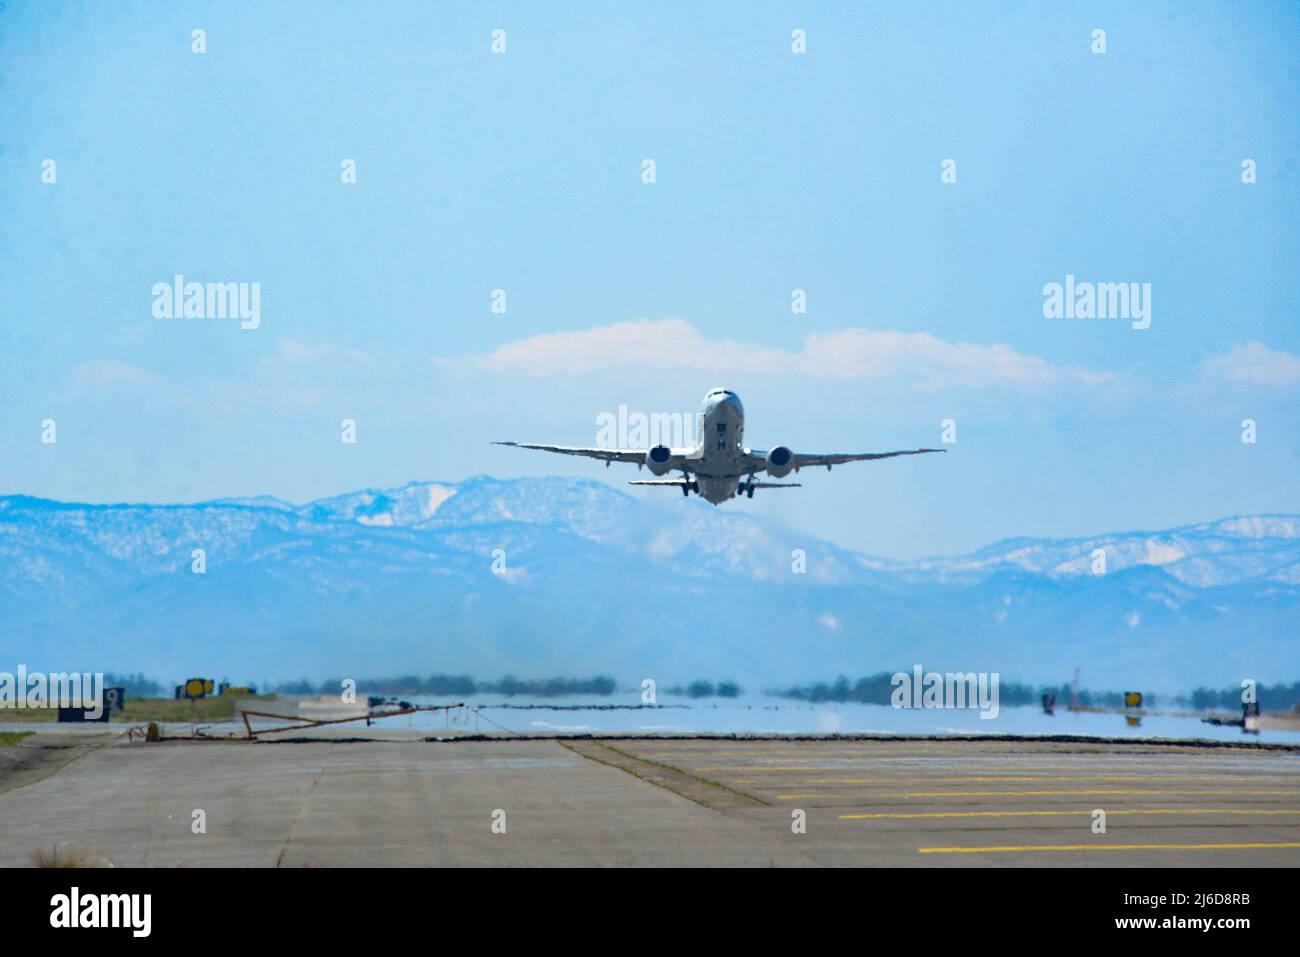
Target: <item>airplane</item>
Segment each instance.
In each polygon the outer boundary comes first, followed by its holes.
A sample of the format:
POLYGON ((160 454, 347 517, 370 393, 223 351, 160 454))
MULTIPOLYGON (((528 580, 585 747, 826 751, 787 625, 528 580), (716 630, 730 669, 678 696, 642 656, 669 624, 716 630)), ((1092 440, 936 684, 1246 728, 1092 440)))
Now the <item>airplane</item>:
POLYGON ((777 480, 803 468, 825 466, 829 472, 832 466, 852 462, 947 451, 927 448, 873 453, 845 453, 823 454, 796 453, 786 446, 778 446, 768 451, 750 449, 743 445, 744 408, 736 392, 715 387, 703 399, 701 433, 694 448, 670 448, 661 444, 648 449, 605 449, 533 444, 505 441, 492 444, 587 457, 605 461, 607 468, 614 462, 634 463, 647 468, 655 477, 681 471, 683 478, 629 481, 630 485, 679 488, 687 498, 692 491, 715 506, 741 494, 751 499, 756 489, 801 487, 801 483, 755 481, 755 474, 762 472, 777 480))

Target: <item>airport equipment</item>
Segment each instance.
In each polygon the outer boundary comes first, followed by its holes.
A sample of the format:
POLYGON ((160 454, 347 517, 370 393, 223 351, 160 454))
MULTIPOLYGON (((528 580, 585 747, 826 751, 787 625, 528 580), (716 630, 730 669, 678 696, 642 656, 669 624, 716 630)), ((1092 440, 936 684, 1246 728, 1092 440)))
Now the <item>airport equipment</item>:
POLYGON ((199 678, 189 678, 183 685, 177 686, 175 698, 184 698, 195 700, 213 693, 214 683, 211 679, 199 678))
POLYGON ((77 723, 107 723, 110 715, 110 709, 106 702, 99 708, 100 714, 98 718, 89 716, 96 709, 83 706, 65 707, 60 706, 58 709, 57 722, 62 723, 72 722, 77 723))
POLYGON ((106 710, 111 714, 122 714, 124 710, 124 705, 126 697, 125 692, 125 688, 122 687, 106 688, 104 694, 106 710))
POLYGON ((1225 718, 1213 715, 1202 717, 1201 722, 1217 726, 1241 727, 1244 733, 1258 734, 1260 730, 1260 707, 1258 702, 1243 703, 1241 719, 1225 718))
POLYGON ((1259 723, 1260 710, 1258 702, 1243 703, 1243 718, 1242 723, 1243 731, 1250 733, 1258 733, 1260 729, 1260 721, 1259 723))
POLYGON ((374 720, 423 712, 449 711, 455 708, 464 708, 464 703, 441 706, 413 706, 404 702, 398 708, 381 711, 372 710, 365 714, 341 718, 323 719, 291 718, 281 714, 241 710, 249 740, 255 740, 258 735, 293 730, 300 730, 365 720, 368 724, 374 720), (300 723, 268 728, 253 729, 249 720, 249 716, 273 719, 295 721, 300 723))

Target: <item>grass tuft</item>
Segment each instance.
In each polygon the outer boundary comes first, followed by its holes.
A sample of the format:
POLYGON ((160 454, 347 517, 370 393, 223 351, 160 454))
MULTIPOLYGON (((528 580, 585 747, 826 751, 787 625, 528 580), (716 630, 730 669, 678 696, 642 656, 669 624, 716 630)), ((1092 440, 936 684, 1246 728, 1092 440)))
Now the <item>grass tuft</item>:
POLYGON ((76 845, 65 843, 35 851, 32 856, 33 865, 38 868, 100 868, 113 866, 108 860, 98 853, 76 845))

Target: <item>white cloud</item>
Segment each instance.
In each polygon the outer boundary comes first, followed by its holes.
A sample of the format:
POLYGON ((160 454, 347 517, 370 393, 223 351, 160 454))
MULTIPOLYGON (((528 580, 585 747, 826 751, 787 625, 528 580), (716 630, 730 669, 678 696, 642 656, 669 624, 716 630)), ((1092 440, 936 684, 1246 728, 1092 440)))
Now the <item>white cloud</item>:
POLYGON ((1107 381, 1113 376, 1075 367, 1063 367, 1004 344, 985 345, 947 342, 929 334, 852 328, 830 333, 809 334, 798 351, 727 340, 711 340, 684 320, 669 318, 656 321, 626 322, 579 331, 542 334, 504 344, 490 353, 457 360, 477 370, 496 373, 521 372, 538 376, 587 374, 619 367, 658 368, 692 368, 715 373, 806 376, 834 380, 903 378, 913 380, 918 389, 934 390, 961 386, 979 388, 991 386, 1038 387, 1074 382, 1089 384, 1107 381))
POLYGON ((1206 360, 1202 369, 1208 377, 1230 383, 1280 386, 1285 387, 1300 384, 1300 356, 1283 351, 1272 349, 1257 341, 1252 340, 1235 346, 1226 353, 1206 360))
POLYGON ((112 386, 149 386, 162 384, 165 380, 134 365, 119 360, 106 358, 96 358, 78 365, 73 371, 72 377, 75 384, 79 386, 99 387, 112 386))
POLYGON ((325 344, 310 344, 287 338, 280 338, 275 345, 279 358, 287 362, 295 364, 322 363, 349 363, 365 365, 372 365, 375 361, 372 356, 363 351, 342 348, 325 344))

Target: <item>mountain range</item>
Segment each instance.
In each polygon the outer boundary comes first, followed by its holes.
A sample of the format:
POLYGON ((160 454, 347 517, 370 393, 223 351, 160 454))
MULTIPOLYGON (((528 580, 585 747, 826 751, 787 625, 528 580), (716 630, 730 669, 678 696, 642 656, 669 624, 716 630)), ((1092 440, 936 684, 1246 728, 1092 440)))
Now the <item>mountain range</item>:
POLYGON ((63 503, 20 495, 0 497, 0 669, 137 671, 169 680, 196 674, 252 681, 442 673, 531 676, 608 674, 630 689, 649 676, 666 685, 698 678, 735 679, 750 690, 923 666, 928 670, 1000 672, 1004 680, 1061 684, 1078 668, 1087 687, 1173 691, 1300 678, 1300 515, 1240 516, 1167 530, 1125 532, 1070 539, 1011 538, 966 555, 897 562, 851 551, 736 509, 673 497, 640 500, 596 481, 557 478, 499 479, 479 477, 454 484, 414 482, 396 489, 359 491, 299 505, 264 496, 179 505, 63 503))

